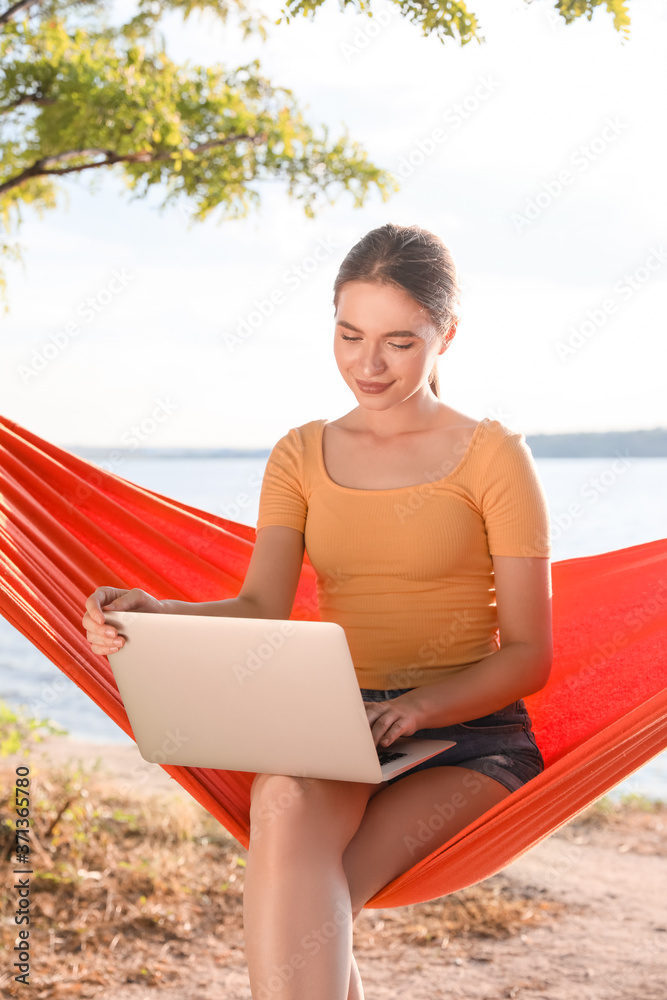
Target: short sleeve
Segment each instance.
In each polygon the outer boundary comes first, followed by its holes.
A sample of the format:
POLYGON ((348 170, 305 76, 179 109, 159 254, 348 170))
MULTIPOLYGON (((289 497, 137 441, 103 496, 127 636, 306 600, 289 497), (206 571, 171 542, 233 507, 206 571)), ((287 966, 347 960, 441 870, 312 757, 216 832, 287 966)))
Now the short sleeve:
POLYGON ((266 525, 284 525, 304 532, 308 506, 303 487, 303 445, 297 429, 292 427, 273 447, 266 464, 260 492, 258 516, 256 526, 257 530, 266 525))
POLYGON ((538 474, 534 459, 522 433, 508 431, 491 456, 485 472, 482 499, 482 511, 487 533, 489 554, 503 556, 551 557, 549 513, 545 491, 538 474))

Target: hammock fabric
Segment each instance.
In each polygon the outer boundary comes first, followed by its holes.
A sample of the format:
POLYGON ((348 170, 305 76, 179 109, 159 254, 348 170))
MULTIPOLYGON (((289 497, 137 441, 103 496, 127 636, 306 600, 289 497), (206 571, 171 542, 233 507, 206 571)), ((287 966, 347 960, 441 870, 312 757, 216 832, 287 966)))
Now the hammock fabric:
MULTIPOLYGON (((525 699, 545 762, 545 770, 466 827, 368 900, 367 908, 400 906, 434 899, 483 880, 508 865, 667 747, 667 538, 589 557, 553 563, 555 661, 547 687, 525 699)), ((255 537, 255 530, 140 487, 52 445, 9 420, 0 417, 0 563, 3 579, 0 613, 48 657, 133 739, 133 734, 106 656, 92 654, 81 623, 86 598, 100 585, 141 588, 157 597, 206 602, 236 596, 244 579, 255 537)), ((253 773, 178 766, 163 767, 247 849, 249 832, 249 792, 253 773)), ((292 619, 319 620, 314 571, 305 555, 292 619)))

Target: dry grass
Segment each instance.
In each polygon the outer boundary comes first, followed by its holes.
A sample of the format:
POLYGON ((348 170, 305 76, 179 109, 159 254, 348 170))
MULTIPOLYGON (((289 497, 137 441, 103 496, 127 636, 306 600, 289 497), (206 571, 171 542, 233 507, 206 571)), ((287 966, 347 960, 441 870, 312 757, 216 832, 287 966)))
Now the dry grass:
MULTIPOLYGON (((94 997, 125 984, 139 982, 159 988, 176 987, 192 975, 194 952, 219 965, 243 959, 242 894, 246 851, 197 803, 163 795, 134 799, 120 796, 111 785, 94 785, 89 773, 69 767, 34 775, 31 784, 31 907, 30 946, 34 959, 30 993, 38 998, 94 997)), ((364 910, 354 925, 354 950, 375 948, 472 946, 481 939, 505 938, 561 913, 562 907, 541 890, 519 892, 502 873, 476 885, 432 902, 399 908, 364 910)), ((0 851, 5 872, 14 868, 15 848, 14 773, 1 774, 0 851)), ((3 919, 0 938, 6 955, 13 952, 17 928, 12 917, 17 902, 9 879, 4 879, 1 892, 3 919)), ((578 827, 614 825, 622 813, 640 813, 635 804, 614 809, 598 804, 577 819, 578 827)), ((0 971, 0 988, 5 996, 21 995, 7 962, 0 971)), ((663 823, 665 805, 646 814, 663 823)))
POLYGON ((478 939, 500 939, 521 933, 527 928, 562 912, 563 905, 545 897, 547 893, 521 893, 503 875, 497 875, 480 883, 433 901, 394 909, 364 910, 355 923, 355 949, 373 948, 381 945, 383 949, 407 945, 446 948, 455 943, 460 946, 456 952, 465 953, 478 939))
POLYGON ((581 813, 563 828, 560 835, 581 845, 592 844, 613 849, 619 853, 631 853, 667 857, 667 803, 660 800, 653 800, 640 795, 630 795, 619 801, 612 801, 606 796, 581 813))
MULTIPOLYGON (((40 973, 37 997, 96 996, 102 986, 137 981, 157 984, 180 981, 179 968, 188 957, 196 937, 198 951, 204 939, 213 935, 226 949, 242 947, 241 903, 244 851, 199 804, 161 795, 137 800, 119 796, 112 787, 92 791, 84 772, 60 769, 33 778, 31 786, 31 943, 40 973)), ((13 830, 14 824, 12 774, 2 776, 2 861, 14 856, 13 830)), ((9 920, 1 925, 4 950, 13 948, 17 927, 9 920)), ((14 912, 15 900, 6 881, 3 886, 2 912, 14 912)), ((9 988, 5 967, 0 973, 0 988, 9 988)))

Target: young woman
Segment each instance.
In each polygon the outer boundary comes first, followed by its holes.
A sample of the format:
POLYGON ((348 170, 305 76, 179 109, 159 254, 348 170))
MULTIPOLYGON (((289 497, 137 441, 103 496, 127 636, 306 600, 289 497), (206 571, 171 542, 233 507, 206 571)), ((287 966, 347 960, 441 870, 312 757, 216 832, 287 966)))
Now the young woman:
POLYGON ((209 603, 159 601, 144 592, 101 587, 87 599, 83 621, 94 653, 110 654, 123 643, 104 623, 102 608, 287 619, 291 614, 305 548, 316 571, 320 617, 344 626, 376 746, 387 747, 400 735, 455 739, 456 746, 379 785, 258 773, 251 789, 250 838, 244 892, 244 925, 250 981, 255 1000, 362 1000, 363 991, 352 949, 352 923, 371 896, 541 771, 544 764, 523 699, 546 685, 552 660, 549 526, 546 499, 523 435, 490 418, 477 420, 449 407, 440 397, 436 359, 446 351, 457 328, 458 284, 450 253, 438 237, 419 227, 387 224, 366 234, 345 257, 335 281, 335 360, 358 405, 337 420, 317 419, 290 430, 275 445, 268 460, 261 489, 256 540, 245 580, 237 598, 209 603))

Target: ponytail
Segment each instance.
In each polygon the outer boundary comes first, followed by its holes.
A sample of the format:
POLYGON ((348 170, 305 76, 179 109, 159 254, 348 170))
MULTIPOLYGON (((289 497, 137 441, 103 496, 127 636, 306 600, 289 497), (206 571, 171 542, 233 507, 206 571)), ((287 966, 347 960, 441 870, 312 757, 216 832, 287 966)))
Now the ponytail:
POLYGON ((437 398, 440 398, 440 389, 438 369, 436 362, 429 376, 428 383, 432 391, 437 398))

